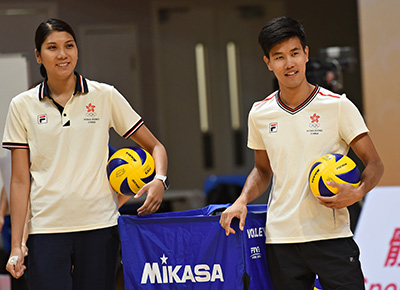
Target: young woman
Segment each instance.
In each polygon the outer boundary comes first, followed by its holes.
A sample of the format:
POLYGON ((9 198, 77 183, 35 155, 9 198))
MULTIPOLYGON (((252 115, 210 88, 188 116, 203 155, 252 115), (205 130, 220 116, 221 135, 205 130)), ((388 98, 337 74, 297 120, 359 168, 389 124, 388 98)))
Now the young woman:
POLYGON ((146 200, 138 210, 139 215, 153 213, 160 207, 166 185, 167 155, 164 147, 145 126, 142 119, 114 87, 86 79, 75 70, 78 59, 78 49, 74 32, 67 23, 56 19, 49 19, 38 26, 35 37, 36 48, 35 53, 44 81, 34 88, 20 94, 13 99, 10 105, 2 146, 12 151, 11 202, 12 238, 11 263, 7 263, 7 269, 16 279, 24 273, 23 233, 29 200, 30 205, 28 249, 29 247, 28 273, 31 290, 66 289, 66 285, 72 285, 72 289, 115 289, 115 277, 118 263, 119 241, 117 225, 118 209, 129 197, 116 195, 110 187, 106 174, 106 166, 108 155, 109 131, 111 127, 124 138, 130 138, 150 153, 155 160, 157 177, 141 189, 135 197, 147 194, 146 200))

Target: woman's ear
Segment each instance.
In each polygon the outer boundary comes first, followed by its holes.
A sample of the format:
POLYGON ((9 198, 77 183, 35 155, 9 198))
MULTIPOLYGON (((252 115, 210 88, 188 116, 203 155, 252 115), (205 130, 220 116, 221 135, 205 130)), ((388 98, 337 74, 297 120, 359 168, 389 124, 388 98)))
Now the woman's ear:
POLYGON ((40 53, 36 48, 34 52, 35 52, 35 54, 36 60, 38 64, 41 64, 42 63, 40 53))

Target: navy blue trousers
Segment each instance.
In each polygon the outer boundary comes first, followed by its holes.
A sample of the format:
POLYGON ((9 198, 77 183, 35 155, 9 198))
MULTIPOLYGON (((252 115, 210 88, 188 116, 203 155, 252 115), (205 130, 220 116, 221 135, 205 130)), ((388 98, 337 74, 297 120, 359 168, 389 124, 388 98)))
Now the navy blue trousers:
POLYGON ((29 236, 28 243, 29 252, 28 261, 28 278, 30 290, 88 290, 92 289, 101 290, 115 290, 116 274, 119 264, 120 258, 119 254, 120 246, 119 235, 117 226, 107 228, 95 230, 69 233, 45 234, 34 234, 29 236))

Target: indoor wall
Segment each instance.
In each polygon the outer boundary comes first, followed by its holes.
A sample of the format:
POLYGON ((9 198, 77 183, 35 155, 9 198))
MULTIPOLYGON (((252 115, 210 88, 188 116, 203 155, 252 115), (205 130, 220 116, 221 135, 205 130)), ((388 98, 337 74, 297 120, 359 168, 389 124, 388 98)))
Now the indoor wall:
MULTIPOLYGON (((253 102, 262 99, 275 88, 272 75, 262 62, 262 52, 257 43, 257 35, 262 25, 272 18, 281 15, 286 15, 300 20, 306 29, 311 59, 325 62, 321 49, 334 46, 352 48, 349 66, 342 66, 342 89, 363 112, 359 51, 357 0, 321 1, 311 0, 305 8, 302 1, 286 0, 221 0, 217 1, 203 0, 184 0, 180 1, 160 0, 121 0, 117 1, 99 0, 42 1, 30 0, 6 1, 0 0, 0 35, 7 35, 0 43, 0 53, 24 53, 30 61, 30 83, 34 84, 41 79, 33 55, 34 44, 33 35, 39 20, 36 16, 58 17, 71 24, 78 36, 78 45, 81 50, 78 70, 87 77, 113 84, 120 90, 143 117, 146 124, 166 146, 169 153, 170 173, 173 189, 201 188, 205 178, 212 174, 248 174, 253 164, 252 152, 246 148, 247 114, 253 102), (210 94, 208 98, 210 134, 206 134, 200 125, 195 44, 209 42, 208 50, 209 72, 208 77, 210 94), (239 125, 232 126, 229 81, 226 44, 230 42, 239 45, 235 53, 238 58, 238 107, 239 125), (103 38, 108 32, 124 27, 133 53, 122 50, 124 36, 112 38, 103 38), (121 73, 121 68, 126 62, 130 64, 123 69, 131 73, 121 73), (92 69, 97 61, 101 70, 92 69), (207 156, 206 152, 213 152, 211 161, 207 156), (176 94, 178 87, 183 94, 176 94), (162 17, 170 17, 165 23, 162 17), (91 53, 95 49, 95 58, 91 53)), ((115 148, 127 144, 113 134, 110 142, 115 148)))

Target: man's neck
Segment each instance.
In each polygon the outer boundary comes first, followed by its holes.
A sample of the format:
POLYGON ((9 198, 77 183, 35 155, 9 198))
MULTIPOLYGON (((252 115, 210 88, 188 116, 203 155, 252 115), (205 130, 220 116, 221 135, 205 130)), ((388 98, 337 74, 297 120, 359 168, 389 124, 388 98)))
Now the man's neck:
POLYGON ((315 86, 305 81, 304 85, 299 86, 301 87, 291 88, 286 87, 280 89, 280 98, 284 104, 290 107, 291 108, 295 108, 302 104, 310 95, 313 91, 315 87, 315 86))

